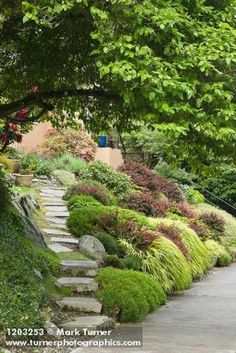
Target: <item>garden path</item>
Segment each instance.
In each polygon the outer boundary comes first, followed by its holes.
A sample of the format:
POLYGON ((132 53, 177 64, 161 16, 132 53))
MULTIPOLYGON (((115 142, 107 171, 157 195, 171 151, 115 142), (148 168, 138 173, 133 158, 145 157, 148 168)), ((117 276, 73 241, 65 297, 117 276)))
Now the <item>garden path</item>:
POLYGON ((85 259, 78 259, 79 242, 77 238, 73 237, 67 227, 66 222, 69 215, 66 203, 63 199, 66 189, 54 186, 52 187, 45 187, 40 189, 39 197, 39 201, 43 214, 43 223, 47 226, 41 228, 44 235, 45 242, 50 249, 56 253, 63 254, 61 264, 61 269, 64 276, 57 279, 56 286, 70 289, 72 294, 62 298, 57 302, 61 308, 69 313, 70 320, 61 323, 60 327, 67 329, 72 329, 110 327, 114 324, 112 319, 106 316, 100 315, 102 307, 101 303, 93 296, 93 292, 97 290, 98 284, 94 278, 99 270, 98 265, 96 261, 85 259), (74 257, 70 254, 74 253, 74 257))
MULTIPOLYGON (((212 353, 236 353, 236 264, 227 268, 219 269, 214 269, 206 278, 195 284, 190 289, 170 298, 167 305, 148 316, 142 324, 134 325, 143 327, 144 343, 143 348, 141 349, 91 348, 75 349, 70 353, 121 353, 125 351, 132 353, 212 353)), ((125 328, 112 333, 115 338, 124 336, 125 328)))

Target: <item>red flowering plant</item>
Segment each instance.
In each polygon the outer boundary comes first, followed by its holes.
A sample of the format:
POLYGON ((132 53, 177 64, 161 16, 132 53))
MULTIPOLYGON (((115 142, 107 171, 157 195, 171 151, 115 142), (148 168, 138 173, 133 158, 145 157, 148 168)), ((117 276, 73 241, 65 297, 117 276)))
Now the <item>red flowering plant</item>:
POLYGON ((22 134, 18 125, 6 123, 0 127, 0 139, 2 147, 2 148, 14 142, 21 142, 22 140, 22 134))

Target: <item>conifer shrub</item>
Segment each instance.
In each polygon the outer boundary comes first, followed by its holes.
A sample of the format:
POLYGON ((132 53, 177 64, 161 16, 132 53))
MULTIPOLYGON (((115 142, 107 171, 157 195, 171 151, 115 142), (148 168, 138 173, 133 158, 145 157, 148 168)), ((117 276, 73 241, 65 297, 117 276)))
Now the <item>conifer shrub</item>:
POLYGON ((71 211, 75 208, 78 208, 86 206, 101 206, 103 205, 92 196, 88 195, 75 195, 77 196, 72 196, 69 200, 67 204, 69 210, 71 211))
POLYGON ((99 288, 96 294, 98 299, 102 302, 104 314, 114 318, 120 322, 138 322, 143 320, 148 313, 156 309, 161 305, 165 304, 166 300, 166 296, 162 288, 158 282, 150 276, 146 274, 137 272, 130 270, 122 270, 106 267, 108 268, 101 269, 97 277, 99 288))

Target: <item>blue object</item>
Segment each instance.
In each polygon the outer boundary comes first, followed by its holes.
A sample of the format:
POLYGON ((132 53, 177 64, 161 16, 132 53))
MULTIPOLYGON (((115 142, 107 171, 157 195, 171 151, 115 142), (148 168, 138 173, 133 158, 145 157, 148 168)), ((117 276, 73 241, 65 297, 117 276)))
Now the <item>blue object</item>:
POLYGON ((101 147, 106 147, 107 143, 107 136, 105 135, 102 135, 98 136, 98 146, 101 147))

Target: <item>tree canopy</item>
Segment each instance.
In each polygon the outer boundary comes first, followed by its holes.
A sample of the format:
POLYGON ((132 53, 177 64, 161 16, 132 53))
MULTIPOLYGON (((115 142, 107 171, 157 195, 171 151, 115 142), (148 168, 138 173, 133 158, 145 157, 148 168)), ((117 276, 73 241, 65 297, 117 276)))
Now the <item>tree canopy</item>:
POLYGON ((111 124, 121 131, 129 131, 141 121, 148 126, 166 133, 178 141, 178 148, 183 147, 185 153, 197 156, 210 150, 217 154, 235 155, 236 138, 235 123, 235 85, 236 39, 235 20, 236 0, 126 0, 94 1, 80 0, 58 0, 10 1, 0 1, 2 12, 0 18, 1 27, 0 72, 0 110, 1 118, 8 123, 21 124, 37 119, 49 119, 55 124, 73 124, 74 120, 72 112, 78 111, 91 130, 104 130, 111 124), (25 114, 19 113, 23 108, 28 110, 25 114), (68 112, 68 116, 60 114, 62 110, 68 112))

